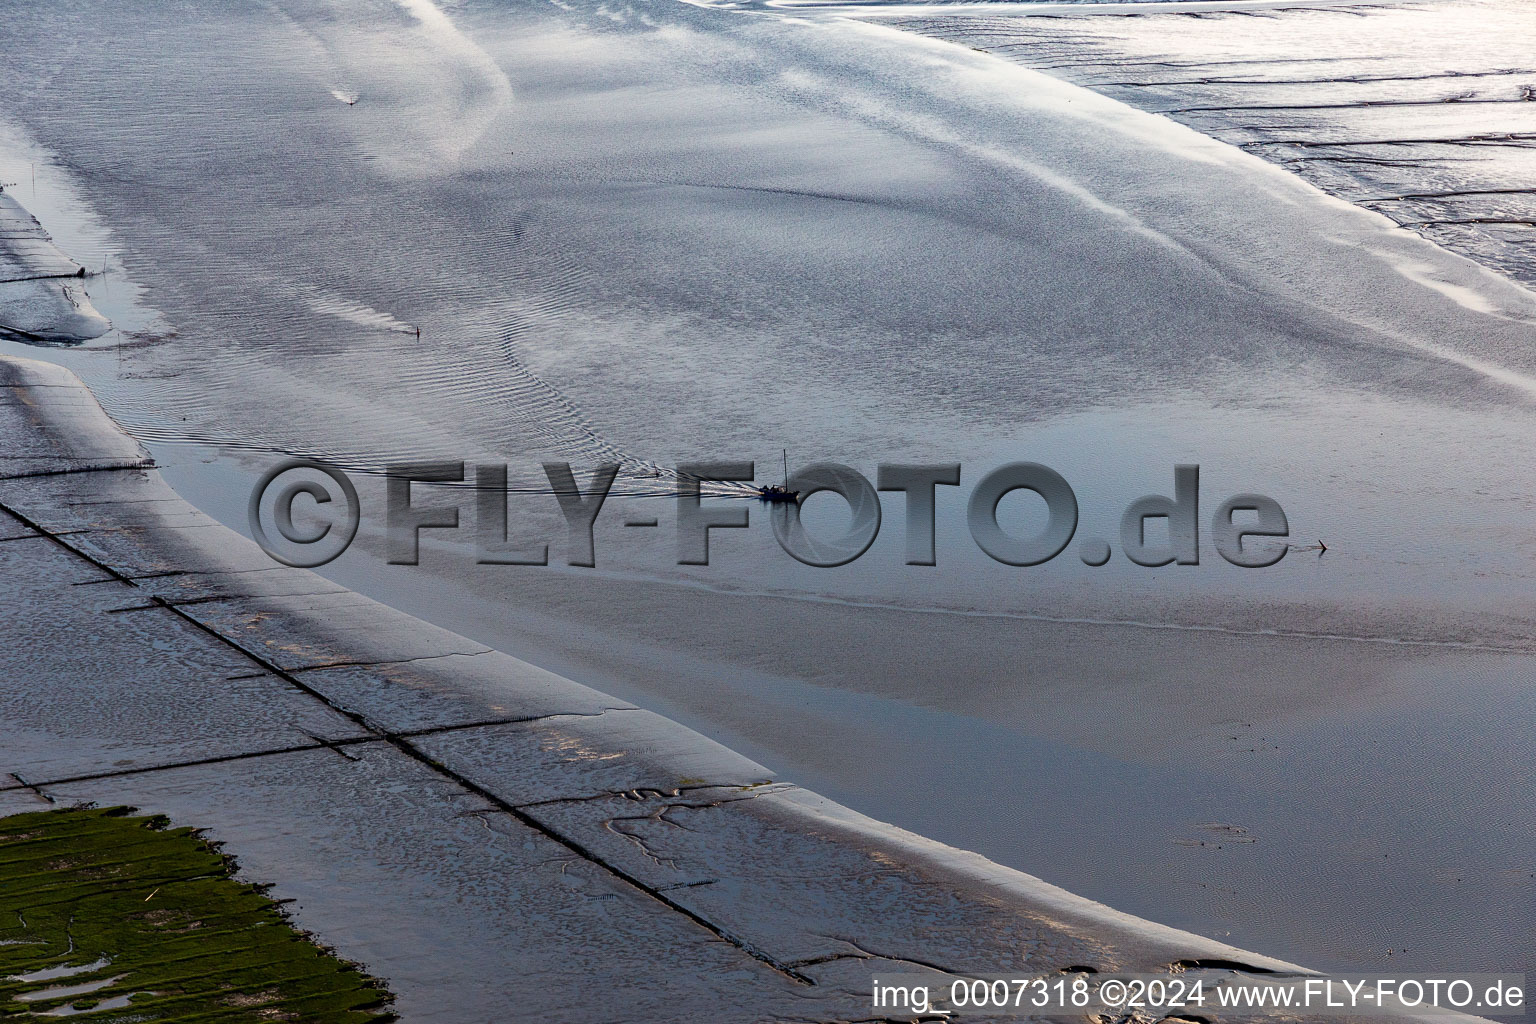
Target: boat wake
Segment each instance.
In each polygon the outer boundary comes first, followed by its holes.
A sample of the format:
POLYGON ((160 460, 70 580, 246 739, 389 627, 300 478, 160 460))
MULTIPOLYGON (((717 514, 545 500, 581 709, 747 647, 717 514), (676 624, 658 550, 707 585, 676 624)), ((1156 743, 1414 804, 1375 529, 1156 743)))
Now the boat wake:
POLYGON ((357 110, 364 123, 352 126, 355 141, 366 148, 379 166, 408 177, 443 173, 457 166, 510 105, 514 96, 509 79, 491 57, 463 33, 431 0, 400 0, 396 3, 332 4, 318 12, 311 3, 294 12, 284 0, 272 0, 265 6, 313 56, 317 74, 329 95, 357 110))

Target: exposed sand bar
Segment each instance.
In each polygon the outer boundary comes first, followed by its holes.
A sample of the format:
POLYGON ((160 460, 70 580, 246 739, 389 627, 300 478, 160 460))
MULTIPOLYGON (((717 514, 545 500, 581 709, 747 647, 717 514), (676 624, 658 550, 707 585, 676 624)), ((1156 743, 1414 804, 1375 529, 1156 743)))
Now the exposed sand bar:
POLYGON ((95 309, 85 289, 84 268, 61 252, 37 220, 0 186, 0 331, 35 341, 68 343, 86 341, 100 336, 110 329, 110 322, 95 309))
POLYGON ((885 18, 905 29, 967 45, 1087 87, 1138 108, 1166 116, 1292 171, 1331 195, 1340 196, 1527 285, 1535 284, 1536 193, 1530 188, 1536 153, 1536 80, 1527 42, 1536 31, 1536 10, 1511 0, 1429 1, 1406 3, 1252 5, 1240 2, 1098 4, 829 5, 850 13, 885 18))

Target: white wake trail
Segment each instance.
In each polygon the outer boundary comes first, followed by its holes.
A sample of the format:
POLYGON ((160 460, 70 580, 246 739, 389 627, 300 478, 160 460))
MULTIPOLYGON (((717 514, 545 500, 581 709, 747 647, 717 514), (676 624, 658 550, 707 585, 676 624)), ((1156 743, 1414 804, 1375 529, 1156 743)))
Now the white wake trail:
POLYGON ((421 32, 433 43, 438 52, 456 58, 460 79, 462 104, 452 138, 439 147, 440 153, 456 163, 480 138, 512 100, 513 92, 510 81, 497 63, 480 47, 464 34, 432 0, 397 0, 398 5, 419 22, 421 32))

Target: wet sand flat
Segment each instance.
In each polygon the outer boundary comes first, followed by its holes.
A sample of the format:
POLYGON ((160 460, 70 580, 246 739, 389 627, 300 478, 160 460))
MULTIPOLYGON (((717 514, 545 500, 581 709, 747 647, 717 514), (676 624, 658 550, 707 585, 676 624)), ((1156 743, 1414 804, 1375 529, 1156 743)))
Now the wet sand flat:
MULTIPOLYGON (((1091 21, 995 19, 980 28, 1014 36, 943 39, 838 11, 785 18, 678 3, 637 10, 475 2, 423 21, 406 4, 214 6, 185 22, 150 4, 24 8, 8 20, 15 53, 0 72, 7 182, 35 158, 44 172, 30 207, 74 258, 110 269, 90 294, 123 330, 112 349, 59 351, 192 502, 239 530, 251 484, 284 453, 318 455, 357 470, 365 507, 381 508, 383 465, 422 457, 500 461, 536 491, 542 459, 670 464, 692 457, 835 459, 872 474, 879 461, 961 461, 966 485, 941 499, 939 566, 904 566, 898 506, 869 554, 845 570, 805 570, 779 552, 761 515, 704 569, 676 566, 671 498, 617 497, 599 528, 596 570, 561 565, 563 528, 550 495, 533 493, 512 519, 521 539, 554 541, 553 567, 478 567, 466 537, 434 539, 420 568, 388 567, 377 517, 328 578, 672 718, 852 806, 1145 916, 1315 966, 1512 969, 1530 962, 1531 589, 1536 301, 1515 279, 1315 188, 1272 160, 1120 101, 1155 91, 1157 108, 1221 105, 1237 87, 1127 86, 1108 96, 1020 64, 1018 53, 1109 61, 1106 77, 1163 82, 1135 62, 1181 26, 1241 59, 1275 60, 1235 24, 1289 32, 1290 18, 1128 18, 1107 44, 1091 21), (1303 545, 1326 538, 1331 550, 1254 573, 1226 566, 1206 546, 1200 567, 1084 566, 1074 553, 1036 570, 991 564, 965 535, 963 497, 983 471, 1018 458, 1049 463, 1078 489, 1084 535, 1113 536, 1126 503, 1170 488, 1174 464, 1200 462, 1206 503, 1254 489, 1280 498, 1303 545), (653 537, 617 525, 630 509, 661 517, 653 537), (186 102, 147 103, 146 82, 186 102)), ((1426 193, 1415 176, 1473 172, 1418 153, 1381 185, 1426 193)), ((1310 140, 1383 126, 1319 110, 1302 118, 1310 140)), ((1352 26, 1403 15, 1301 12, 1352 26)), ((1222 113, 1177 114, 1221 134, 1222 113)))
POLYGON ((1536 32, 1536 14, 1519 2, 1480 0, 1473 3, 1238 5, 1121 4, 1112 11, 1054 9, 1051 17, 1032 16, 1026 4, 1013 16, 989 15, 985 4, 948 17, 903 17, 899 3, 882 8, 895 26, 980 48, 1171 118, 1278 164, 1333 195, 1341 196, 1528 285, 1536 282, 1536 197, 1530 185, 1536 162, 1536 73, 1525 42, 1536 32))

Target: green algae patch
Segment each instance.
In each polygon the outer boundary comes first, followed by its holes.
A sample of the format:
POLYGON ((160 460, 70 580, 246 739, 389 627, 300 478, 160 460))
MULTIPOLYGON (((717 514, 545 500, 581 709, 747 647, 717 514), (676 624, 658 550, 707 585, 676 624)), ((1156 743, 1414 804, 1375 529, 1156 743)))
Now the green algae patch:
POLYGON ((383 986, 295 930, 262 888, 233 880, 234 862, 191 828, 171 828, 163 817, 133 817, 127 808, 54 810, 0 818, 0 1019, 68 1016, 91 1022, 301 1022, 305 1024, 361 1024, 394 1020, 383 986))

